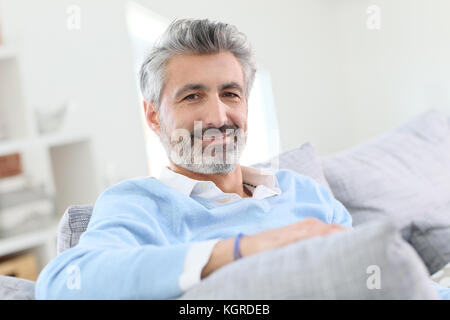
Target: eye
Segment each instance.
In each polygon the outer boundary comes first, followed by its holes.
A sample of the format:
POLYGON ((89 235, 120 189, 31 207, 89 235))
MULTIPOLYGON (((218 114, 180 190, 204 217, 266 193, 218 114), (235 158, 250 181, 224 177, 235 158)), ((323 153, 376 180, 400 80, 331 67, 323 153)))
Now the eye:
POLYGON ((194 100, 196 96, 197 97, 200 95, 196 94, 191 94, 187 96, 183 99, 186 100, 194 100))
POLYGON ((227 92, 226 91, 225 96, 233 98, 236 97, 240 97, 236 94, 231 92, 227 92))

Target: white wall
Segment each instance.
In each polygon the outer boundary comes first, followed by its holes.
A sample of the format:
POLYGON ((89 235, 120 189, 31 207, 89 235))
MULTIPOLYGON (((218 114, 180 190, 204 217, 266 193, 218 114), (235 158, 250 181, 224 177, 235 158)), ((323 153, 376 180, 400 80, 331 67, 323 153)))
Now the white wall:
POLYGON ((339 41, 343 52, 343 62, 342 82, 347 87, 342 89, 346 96, 344 103, 351 109, 354 116, 354 123, 356 142, 362 142, 399 124, 431 107, 450 113, 450 0, 347 0, 340 1, 337 7, 339 41), (369 5, 377 5, 380 10, 381 22, 379 30, 369 30, 365 25, 369 16, 366 12, 369 5))

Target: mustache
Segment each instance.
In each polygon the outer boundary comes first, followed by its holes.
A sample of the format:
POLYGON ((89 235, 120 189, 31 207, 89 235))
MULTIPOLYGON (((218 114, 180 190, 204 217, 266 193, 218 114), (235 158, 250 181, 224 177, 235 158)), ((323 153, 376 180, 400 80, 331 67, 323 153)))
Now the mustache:
MULTIPOLYGON (((240 129, 237 125, 224 125, 219 128, 214 127, 210 127, 203 129, 202 130, 202 137, 204 136, 206 131, 213 129, 215 132, 216 130, 220 131, 221 134, 226 133, 226 130, 233 130, 233 132, 240 129)), ((194 139, 195 137, 195 130, 191 131, 191 139, 194 139)))

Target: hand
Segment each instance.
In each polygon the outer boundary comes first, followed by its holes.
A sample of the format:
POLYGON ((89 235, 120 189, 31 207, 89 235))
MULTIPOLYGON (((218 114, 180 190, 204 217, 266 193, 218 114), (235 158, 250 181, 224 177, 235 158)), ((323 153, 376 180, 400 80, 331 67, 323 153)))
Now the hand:
MULTIPOLYGON (((299 222, 282 227, 265 231, 252 235, 246 235, 241 237, 240 244, 240 250, 243 257, 263 251, 284 246, 291 243, 305 239, 320 236, 325 236, 339 231, 348 230, 348 228, 334 224, 327 224, 315 218, 307 218, 299 222)), ((208 262, 201 272, 201 280, 219 268, 229 263, 233 262, 233 255, 232 255, 235 238, 229 238, 224 240, 219 241, 215 246, 208 262)))
POLYGON ((299 222, 282 227, 265 231, 252 235, 243 236, 240 241, 240 250, 243 257, 249 255, 263 251, 284 246, 294 242, 314 237, 329 235, 341 231, 348 230, 348 228, 337 224, 327 224, 315 218, 307 218, 299 222))

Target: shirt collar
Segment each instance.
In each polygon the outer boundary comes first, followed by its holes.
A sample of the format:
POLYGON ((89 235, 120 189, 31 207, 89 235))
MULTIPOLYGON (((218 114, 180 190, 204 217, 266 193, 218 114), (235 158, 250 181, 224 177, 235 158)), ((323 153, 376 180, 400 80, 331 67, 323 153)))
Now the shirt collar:
MULTIPOLYGON (((258 187, 263 189, 265 194, 269 193, 270 195, 279 194, 281 193, 276 175, 271 171, 267 169, 241 166, 243 181, 253 192, 253 197, 255 197, 255 191, 259 190, 258 187)), ((212 184, 216 189, 220 190, 213 182, 196 180, 175 172, 167 167, 163 167, 160 174, 159 181, 179 191, 188 196, 192 195, 194 188, 198 185, 205 185, 212 184)))

